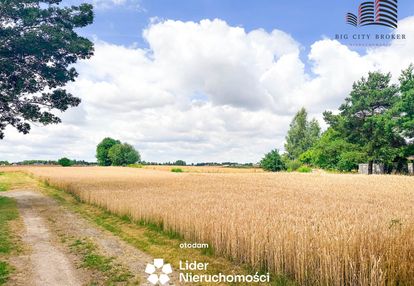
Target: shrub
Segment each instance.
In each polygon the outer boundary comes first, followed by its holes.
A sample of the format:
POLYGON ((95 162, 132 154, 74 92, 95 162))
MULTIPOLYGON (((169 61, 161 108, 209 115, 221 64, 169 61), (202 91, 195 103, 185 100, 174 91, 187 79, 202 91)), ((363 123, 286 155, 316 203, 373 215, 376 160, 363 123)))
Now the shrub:
POLYGON ((342 171, 346 171, 348 172, 357 169, 359 163, 362 163, 367 161, 367 157, 364 153, 356 151, 349 151, 351 152, 346 152, 341 154, 339 158, 337 165, 338 170, 342 171))
POLYGON ((288 171, 296 171, 298 168, 302 166, 302 163, 300 161, 296 160, 288 160, 285 164, 288 171))
POLYGON ((270 152, 266 154, 260 163, 261 166, 264 170, 269 171, 275 172, 285 170, 285 165, 277 149, 275 149, 270 152))
POLYGON ((297 172, 303 173, 307 173, 312 172, 312 168, 308 166, 302 165, 304 166, 300 166, 297 170, 297 172))
POLYGON ((143 168, 143 165, 141 164, 129 164, 128 167, 135 168, 143 168))
POLYGON ((171 171, 172 172, 180 173, 184 171, 180 168, 172 168, 171 171))
POLYGON ((58 160, 58 164, 64 167, 68 167, 73 165, 73 161, 65 157, 62 158, 58 160))

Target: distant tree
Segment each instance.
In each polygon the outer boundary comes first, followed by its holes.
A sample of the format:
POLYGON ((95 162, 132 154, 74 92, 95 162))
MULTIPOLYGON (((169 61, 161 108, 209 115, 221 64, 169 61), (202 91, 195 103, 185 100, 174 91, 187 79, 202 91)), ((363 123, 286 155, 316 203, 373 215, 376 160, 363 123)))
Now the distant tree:
POLYGON ((394 105, 398 100, 398 88, 395 84, 390 84, 391 75, 378 72, 373 72, 368 74, 368 78, 363 78, 354 84, 350 95, 345 99, 345 103, 340 106, 338 115, 333 115, 332 112, 324 112, 324 117, 326 121, 334 130, 338 131, 341 137, 347 142, 357 145, 367 156, 369 164, 367 173, 372 174, 374 160, 385 162, 393 161, 401 152, 401 147, 405 145, 405 141, 396 131, 395 122, 389 112, 394 105))
POLYGON ((93 45, 91 41, 77 34, 78 28, 85 27, 93 22, 93 5, 86 4, 68 7, 57 7, 61 0, 1 0, 0 5, 0 139, 4 138, 4 130, 9 125, 14 127, 20 132, 26 134, 30 131, 30 123, 36 122, 45 125, 58 123, 62 121, 51 111, 55 110, 64 111, 80 103, 80 99, 71 95, 63 88, 67 82, 74 81, 78 74, 73 66, 79 59, 85 59, 91 57, 93 53, 93 45))
POLYGON ((260 163, 261 166, 264 170, 269 171, 275 172, 284 170, 285 168, 282 158, 277 149, 275 149, 270 152, 266 154, 260 163))
POLYGON ((7 161, 0 161, 0 165, 6 166, 4 165, 9 165, 11 164, 7 161))
POLYGON ((123 166, 136 163, 140 161, 140 155, 138 151, 136 151, 134 147, 126 143, 122 144, 117 144, 111 147, 108 151, 108 156, 113 166, 123 166))
POLYGON ((320 128, 318 122, 314 119, 308 122, 307 117, 307 111, 303 108, 297 112, 290 125, 290 128, 286 137, 285 149, 288 155, 289 159, 293 160, 296 159, 303 153, 313 146, 320 136, 320 128))
POLYGON ((64 167, 72 166, 73 165, 73 161, 65 157, 62 158, 58 160, 58 164, 64 167))
POLYGON ((102 140, 97 146, 96 152, 96 156, 98 163, 98 165, 103 166, 110 166, 112 163, 111 159, 109 158, 108 153, 109 149, 115 145, 120 144, 121 142, 112 138, 107 137, 102 140))
POLYGON ((174 165, 181 166, 186 166, 186 162, 182 160, 177 160, 174 164, 174 165))

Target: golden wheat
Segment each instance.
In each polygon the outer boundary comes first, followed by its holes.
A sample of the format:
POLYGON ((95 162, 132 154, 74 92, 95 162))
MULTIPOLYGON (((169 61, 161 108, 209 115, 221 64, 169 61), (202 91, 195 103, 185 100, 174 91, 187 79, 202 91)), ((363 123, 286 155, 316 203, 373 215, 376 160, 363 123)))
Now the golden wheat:
POLYGON ((247 263, 258 269, 266 268, 275 273, 284 273, 303 285, 414 285, 414 178, 399 176, 373 176, 314 173, 310 174, 290 173, 258 173, 254 171, 242 173, 233 172, 221 173, 182 173, 178 174, 156 170, 107 167, 69 168, 43 167, 27 169, 34 175, 46 180, 53 185, 78 195, 82 200, 101 206, 121 215, 128 215, 135 219, 162 224, 165 229, 180 232, 187 240, 210 243, 218 254, 231 257, 236 261, 247 263))

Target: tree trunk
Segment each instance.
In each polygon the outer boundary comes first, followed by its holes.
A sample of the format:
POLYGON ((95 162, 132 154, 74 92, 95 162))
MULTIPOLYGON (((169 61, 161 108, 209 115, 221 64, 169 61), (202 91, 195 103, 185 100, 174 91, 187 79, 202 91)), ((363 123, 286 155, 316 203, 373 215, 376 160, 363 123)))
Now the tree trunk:
POLYGON ((372 160, 368 162, 368 175, 372 175, 373 173, 373 161, 372 160))

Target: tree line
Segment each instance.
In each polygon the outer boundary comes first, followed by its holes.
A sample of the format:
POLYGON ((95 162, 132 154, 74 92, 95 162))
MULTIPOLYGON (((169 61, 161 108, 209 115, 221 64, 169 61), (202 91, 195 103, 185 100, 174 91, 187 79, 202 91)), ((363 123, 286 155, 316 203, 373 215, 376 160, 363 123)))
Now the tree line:
POLYGON ((324 119, 328 126, 327 130, 321 134, 319 124, 315 119, 308 121, 306 109, 302 108, 293 119, 286 137, 285 152, 281 156, 277 150, 273 150, 264 156, 261 162, 263 168, 270 171, 278 171, 296 167, 304 164, 315 167, 343 171, 351 171, 357 169, 359 163, 368 163, 368 173, 372 175, 374 162, 383 163, 387 171, 406 172, 408 156, 414 155, 414 66, 410 65, 407 69, 402 71, 397 84, 391 83, 391 73, 370 72, 367 77, 363 77, 353 84, 352 90, 340 106, 338 114, 328 111, 323 112, 324 119))

